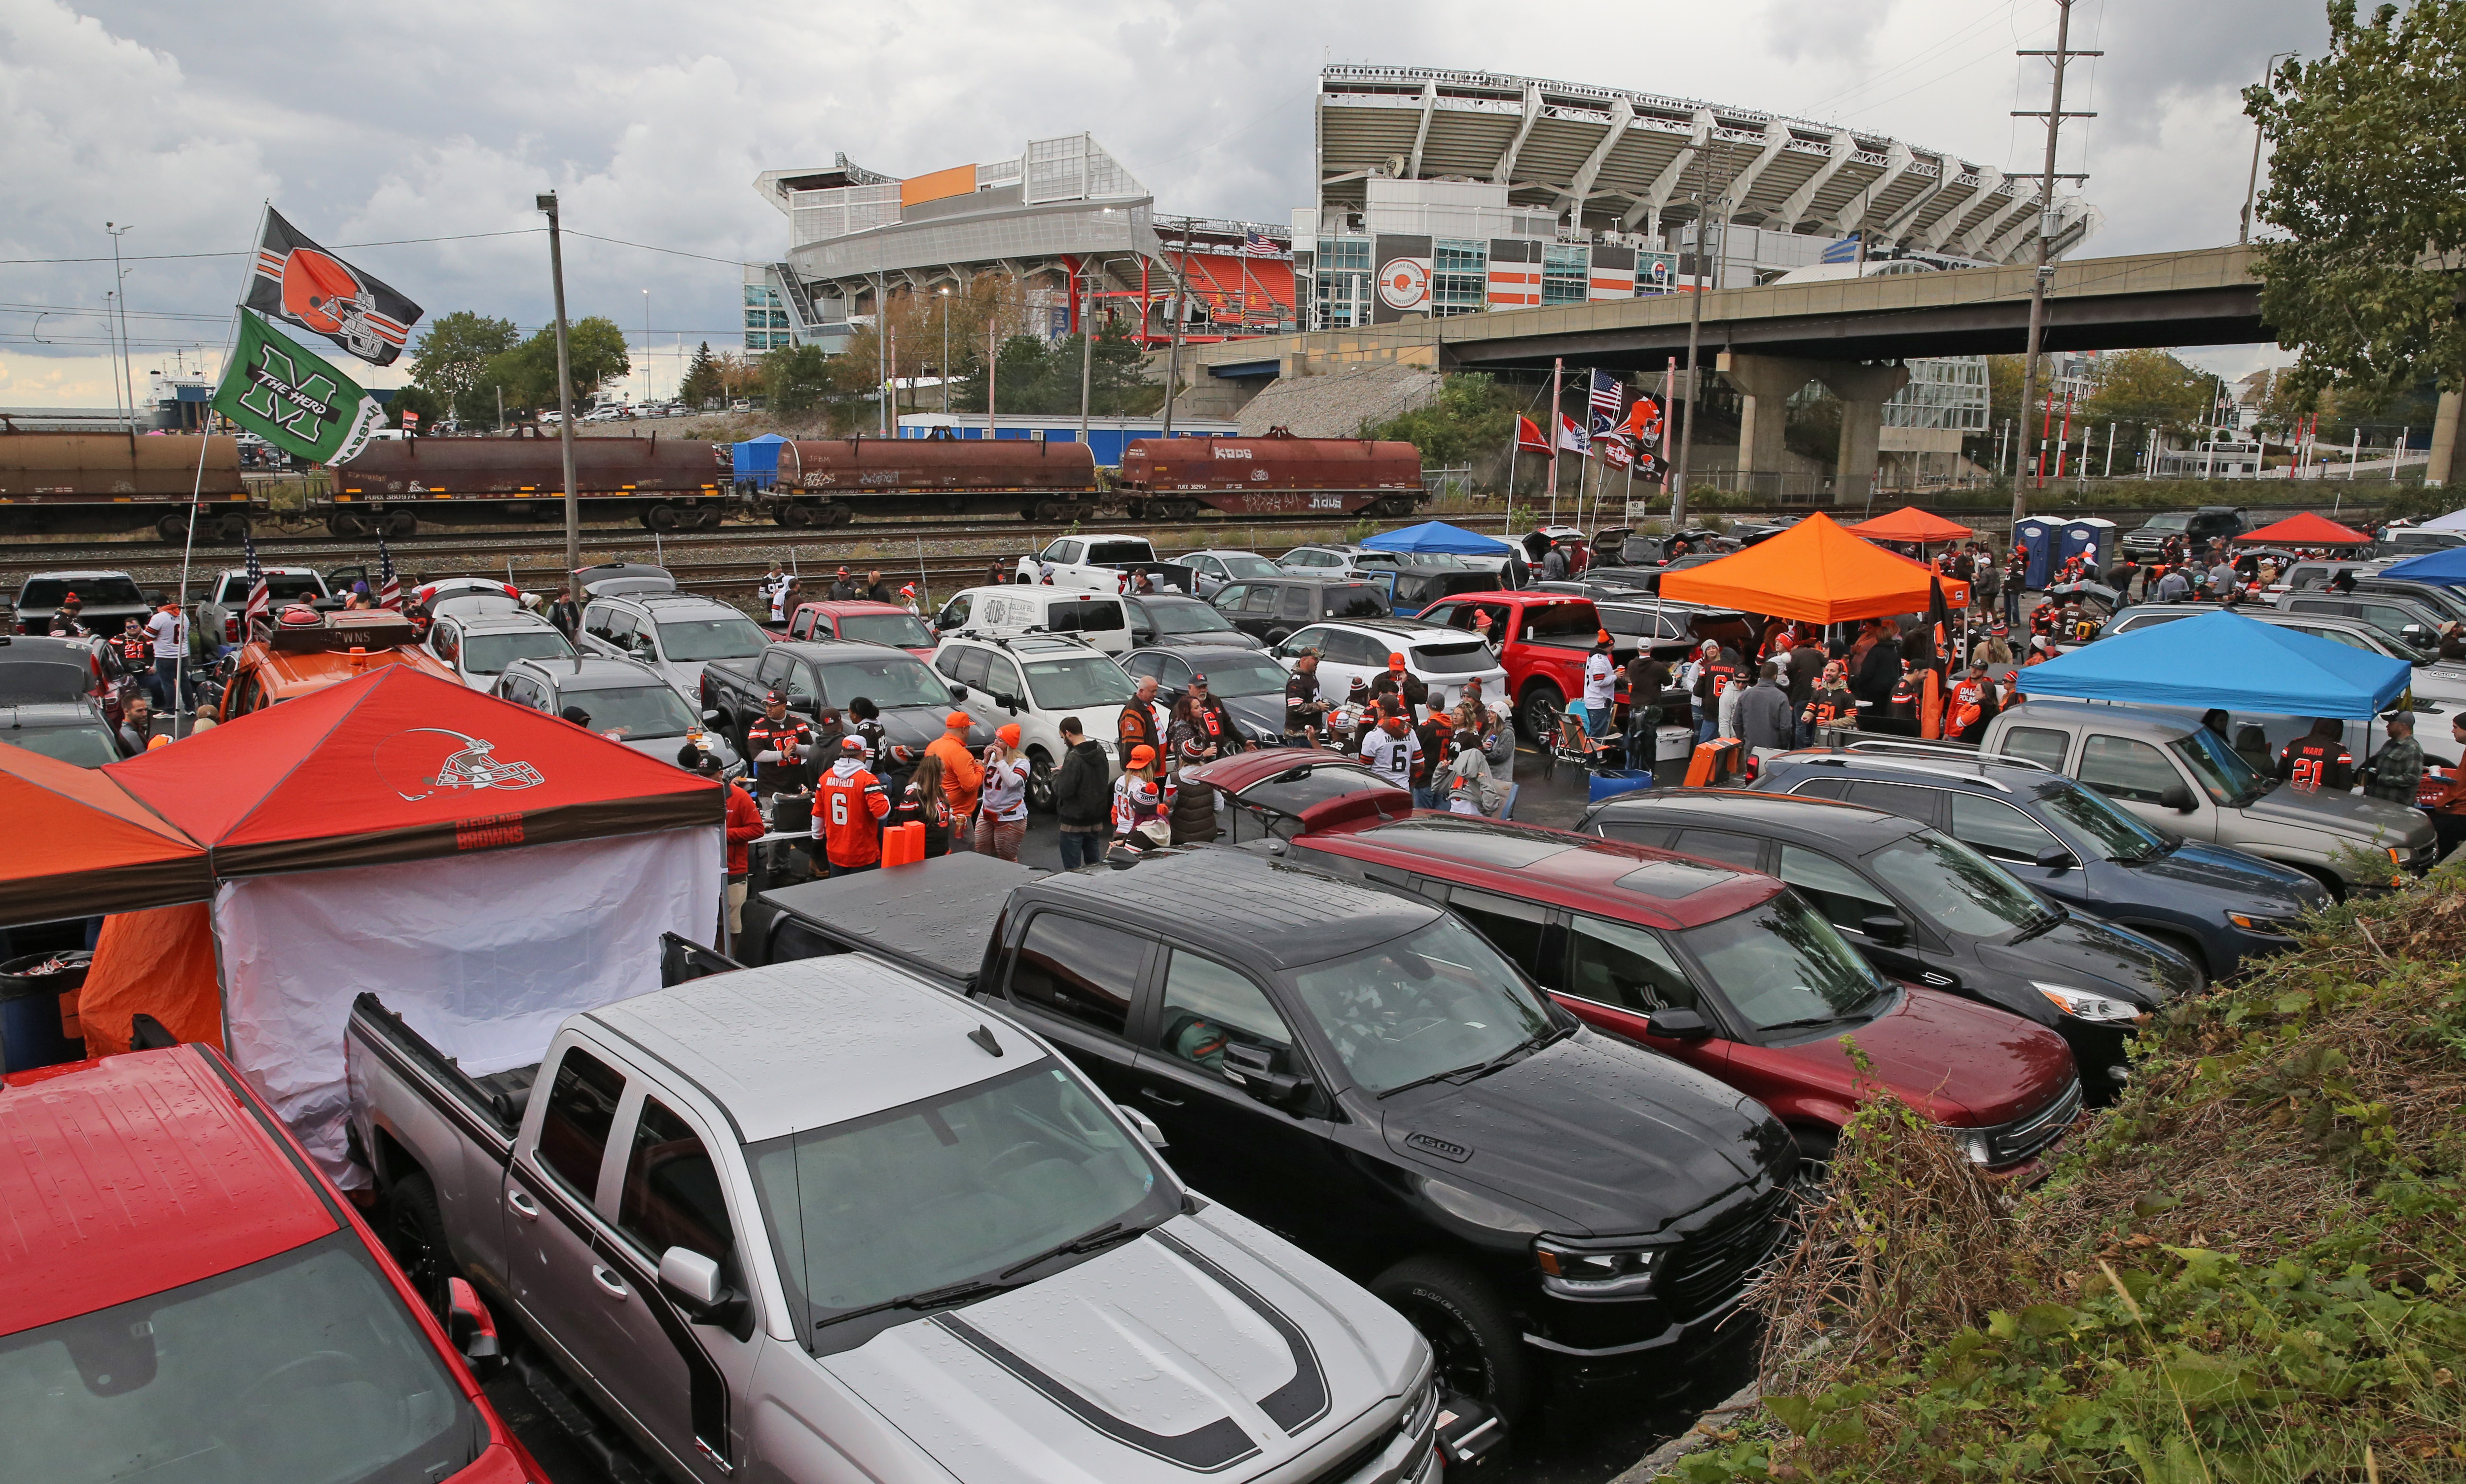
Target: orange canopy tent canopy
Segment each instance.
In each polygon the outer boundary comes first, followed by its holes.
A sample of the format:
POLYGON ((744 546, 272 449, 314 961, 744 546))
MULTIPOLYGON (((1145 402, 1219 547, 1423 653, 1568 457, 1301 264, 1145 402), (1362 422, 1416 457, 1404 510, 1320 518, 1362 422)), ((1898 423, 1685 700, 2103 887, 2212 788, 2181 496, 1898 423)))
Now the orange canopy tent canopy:
POLYGON ((0 745, 0 819, 8 822, 9 850, 0 853, 0 925, 23 925, 199 901, 213 894, 205 847, 157 816, 103 772, 76 766, 22 748, 0 745))
POLYGON ((1898 510, 1844 528, 1865 540, 1927 544, 1964 540, 1974 535, 1973 529, 1912 506, 1904 506, 1898 510))
POLYGON ((2372 539, 2369 535, 2306 510, 2237 538, 2240 542, 2274 545, 2343 546, 2369 544, 2372 539))
MULTIPOLYGON (((1812 622, 1828 623, 1927 611, 1935 571, 1855 535, 1819 512, 1778 535, 1716 561, 1665 574, 1658 587, 1663 597, 1812 622)), ((1967 605, 1967 584, 1943 578, 1945 600, 1956 608, 1967 605)))

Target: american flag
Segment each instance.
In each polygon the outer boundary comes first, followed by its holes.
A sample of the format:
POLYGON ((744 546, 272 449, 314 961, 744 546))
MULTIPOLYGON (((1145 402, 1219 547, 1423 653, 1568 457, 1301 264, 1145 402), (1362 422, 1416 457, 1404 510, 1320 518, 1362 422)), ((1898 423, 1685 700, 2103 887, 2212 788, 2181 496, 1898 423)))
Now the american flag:
POLYGON ((1258 230, 1251 229, 1246 231, 1244 243, 1242 251, 1244 256, 1267 257, 1279 256, 1280 250, 1274 242, 1258 230))
POLYGON ((1615 375, 1607 371, 1596 369, 1592 372, 1589 406, 1596 415, 1606 416, 1614 427, 1618 421, 1622 409, 1623 389, 1615 375))
POLYGON ((245 575, 249 585, 242 617, 241 631, 243 638, 253 633, 255 624, 261 619, 270 621, 271 612, 270 590, 252 538, 244 535, 245 575))
POLYGON ((384 538, 380 535, 377 542, 380 566, 380 579, 377 602, 380 608, 398 610, 401 606, 401 591, 399 579, 384 538))

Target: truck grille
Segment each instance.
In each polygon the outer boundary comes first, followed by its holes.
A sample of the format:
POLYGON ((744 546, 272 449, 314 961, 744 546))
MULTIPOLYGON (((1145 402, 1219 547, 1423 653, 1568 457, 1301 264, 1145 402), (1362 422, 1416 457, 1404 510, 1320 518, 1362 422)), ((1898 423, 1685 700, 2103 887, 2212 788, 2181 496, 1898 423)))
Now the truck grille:
POLYGON ((1717 1310, 1735 1299, 1758 1266, 1770 1254, 1785 1228, 1787 1186, 1777 1186, 1729 1222, 1688 1240, 1677 1249, 1662 1292, 1674 1315, 1683 1322, 1717 1310))
POLYGON ((2038 1112, 2008 1124, 1985 1130, 1989 1166, 1998 1168, 2025 1161, 2049 1146, 2068 1129, 2082 1110, 2082 1091, 2080 1081, 2075 1077, 2054 1100, 2038 1112))

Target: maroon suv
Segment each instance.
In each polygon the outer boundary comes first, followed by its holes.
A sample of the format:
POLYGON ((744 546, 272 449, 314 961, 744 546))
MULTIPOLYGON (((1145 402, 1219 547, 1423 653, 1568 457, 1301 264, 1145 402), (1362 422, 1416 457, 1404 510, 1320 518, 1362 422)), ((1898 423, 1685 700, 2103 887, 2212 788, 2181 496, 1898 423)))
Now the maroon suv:
POLYGON ((1819 912, 1775 878, 1676 854, 1536 826, 1409 809, 1409 797, 1374 789, 1341 795, 1306 807, 1283 852, 1299 864, 1415 892, 1455 910, 1585 1023, 1675 1057, 1761 1101, 1793 1131, 1811 1158, 1824 1159, 1855 1104, 1882 1090, 1893 1092, 1954 1136, 1974 1160, 1999 1176, 2028 1176, 2072 1123, 2082 1098, 2070 1047, 2053 1032, 1987 1005, 1879 977, 1819 912), (1870 1064, 1863 1077, 1852 1063, 1851 1043, 1870 1064))

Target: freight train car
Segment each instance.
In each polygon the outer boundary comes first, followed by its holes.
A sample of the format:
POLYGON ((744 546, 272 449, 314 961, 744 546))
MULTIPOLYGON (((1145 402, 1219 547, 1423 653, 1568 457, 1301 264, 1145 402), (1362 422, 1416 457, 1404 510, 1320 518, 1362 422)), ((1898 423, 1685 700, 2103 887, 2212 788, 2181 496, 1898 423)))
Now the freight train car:
POLYGON ((1263 438, 1215 437, 1136 439, 1125 451, 1118 481, 1119 493, 1132 517, 1184 520, 1208 507, 1238 516, 1322 512, 1363 513, 1380 517, 1408 515, 1426 501, 1418 448, 1408 442, 1350 438, 1300 438, 1278 427, 1263 438))
POLYGON ((178 543, 188 538, 188 506, 193 493, 206 506, 196 531, 201 539, 235 542, 248 532, 252 506, 240 471, 238 444, 231 438, 191 435, 163 434, 20 432, 0 425, 0 533, 75 533, 125 531, 152 527, 164 541, 178 543))
MULTIPOLYGON (((333 468, 328 496, 312 508, 337 536, 412 533, 421 524, 517 520, 562 521, 564 483, 561 439, 527 426, 508 436, 413 438, 371 442, 350 461, 333 468)), ((726 445, 658 437, 575 438, 573 444, 576 490, 584 520, 637 519, 654 530, 717 525, 726 512, 730 478, 726 445)))
POLYGON ((779 444, 776 477, 768 491, 746 489, 745 496, 786 526, 844 525, 859 515, 959 515, 1014 511, 1026 520, 1050 523, 1094 512, 1106 494, 1089 448, 1078 442, 1000 439, 977 440, 936 436, 925 438, 855 438, 797 440, 779 444))

